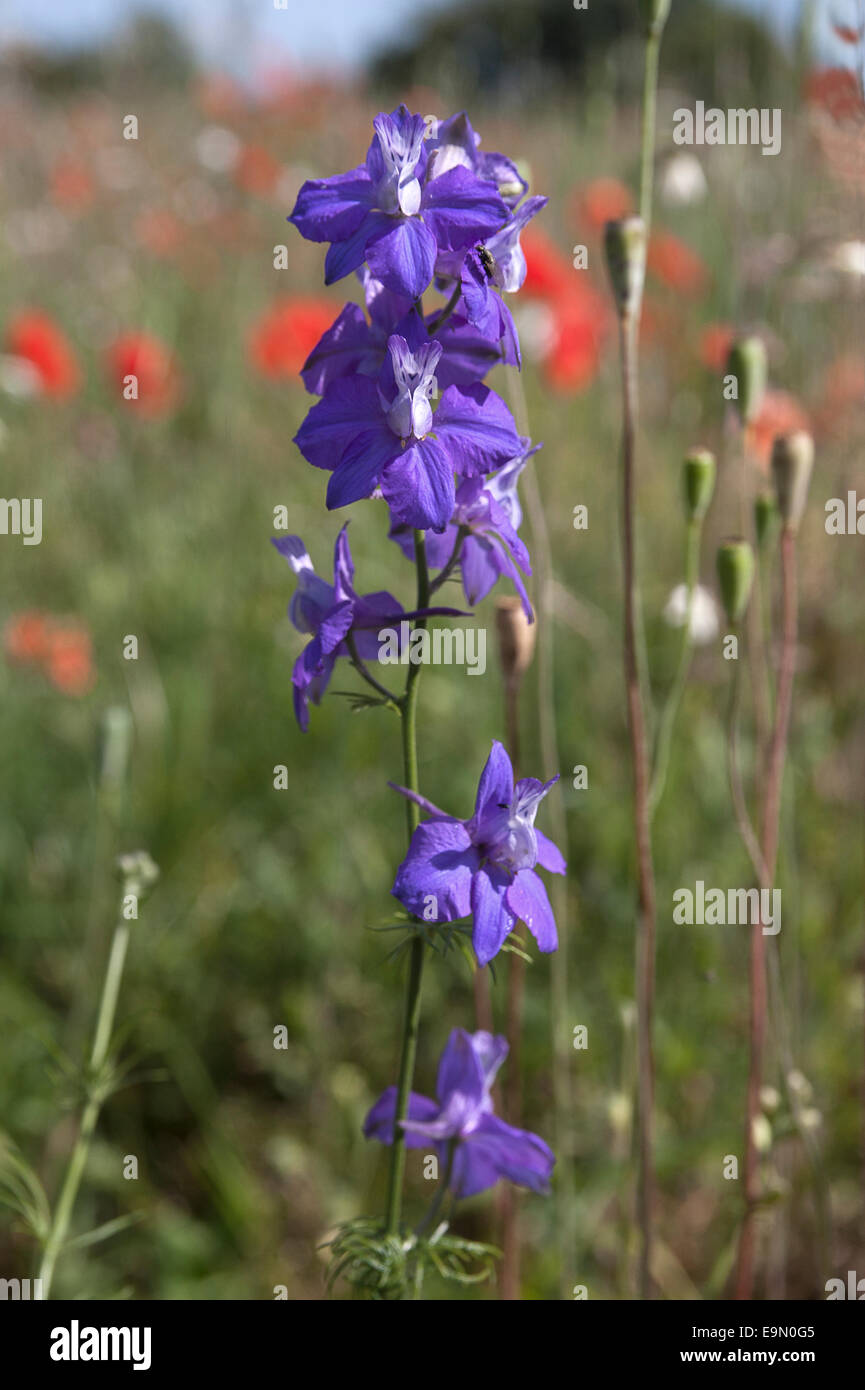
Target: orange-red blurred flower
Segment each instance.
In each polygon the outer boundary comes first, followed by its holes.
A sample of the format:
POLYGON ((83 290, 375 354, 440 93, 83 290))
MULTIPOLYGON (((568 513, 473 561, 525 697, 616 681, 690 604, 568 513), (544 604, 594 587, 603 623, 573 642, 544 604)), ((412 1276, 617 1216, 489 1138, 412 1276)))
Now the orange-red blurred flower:
POLYGON ((42 311, 33 310, 17 313, 8 324, 5 337, 5 352, 29 363, 34 370, 43 394, 61 399, 72 395, 80 385, 81 373, 68 340, 54 321, 42 311))
POLYGON ((522 233, 521 244, 526 260, 527 272, 521 293, 529 297, 533 296, 551 300, 571 287, 575 272, 571 262, 543 232, 533 227, 522 233))
POLYGON ((50 178, 50 193, 55 204, 70 211, 80 211, 93 201, 95 189, 94 181, 86 165, 70 157, 58 162, 53 168, 50 178))
POLYGON ((698 351, 701 362, 711 371, 720 372, 725 366, 730 349, 736 335, 735 330, 730 324, 714 323, 705 327, 701 332, 698 351))
POLYGON ((556 390, 569 392, 581 389, 592 380, 598 368, 601 350, 610 325, 610 313, 605 296, 598 292, 587 279, 585 270, 575 270, 571 262, 544 233, 532 228, 523 234, 521 240, 527 263, 527 276, 519 296, 540 299, 548 308, 551 318, 551 342, 543 361, 543 370, 548 383, 556 390))
POLYGON ((746 448, 749 453, 762 468, 767 469, 774 440, 777 435, 803 430, 810 431, 812 427, 810 417, 795 397, 786 391, 771 389, 766 392, 759 414, 746 428, 745 437, 746 448))
POLYGON ((178 216, 169 209, 146 209, 135 222, 135 235, 142 246, 157 257, 171 257, 181 245, 185 235, 185 229, 178 216))
POLYGON ((121 335, 109 347, 106 354, 107 370, 122 402, 136 408, 142 415, 153 416, 164 414, 178 402, 180 391, 179 372, 173 355, 163 343, 153 335, 143 331, 131 331, 121 335))
POLYGON ((544 363, 544 372, 547 380, 554 389, 565 392, 580 391, 593 380, 599 367, 601 351, 610 326, 609 308, 605 297, 589 284, 579 282, 567 294, 561 297, 554 307, 555 338, 544 363))
POLYGON ((312 296, 296 296, 277 300, 253 326, 249 339, 250 356, 256 368, 268 377, 286 376, 296 378, 310 353, 337 316, 333 303, 325 298, 312 296))
POLYGON ((595 179, 581 189, 577 190, 573 202, 573 208, 579 220, 587 223, 596 232, 602 230, 607 222, 628 216, 633 208, 633 200, 629 189, 618 178, 603 176, 595 179))
POLYGON ((836 122, 859 116, 865 111, 865 102, 858 77, 851 69, 841 67, 816 70, 808 74, 805 84, 806 100, 827 112, 836 122))
POLYGON ((233 175, 240 188, 246 192, 258 195, 266 195, 273 191, 282 171, 281 165, 265 148, 255 145, 246 145, 241 152, 233 175))
POLYGON ((87 693, 95 683, 96 675, 93 663, 91 637, 86 627, 79 620, 54 618, 35 610, 29 610, 14 616, 6 625, 3 635, 3 649, 10 661, 38 666, 56 688, 65 694, 79 696, 87 693))
POLYGON ((52 627, 49 631, 49 643, 45 666, 46 672, 53 685, 63 693, 76 696, 85 695, 95 683, 95 672, 92 659, 92 645, 89 632, 77 622, 52 627))
POLYGON ((702 260, 687 244, 673 234, 665 232, 656 232, 650 238, 647 256, 647 268, 663 285, 679 293, 691 296, 698 296, 707 288, 708 273, 702 260))
POLYGON ((48 622, 45 616, 37 610, 29 610, 16 615, 5 625, 3 636, 3 648, 10 660, 21 663, 39 662, 46 655, 48 647, 48 622))

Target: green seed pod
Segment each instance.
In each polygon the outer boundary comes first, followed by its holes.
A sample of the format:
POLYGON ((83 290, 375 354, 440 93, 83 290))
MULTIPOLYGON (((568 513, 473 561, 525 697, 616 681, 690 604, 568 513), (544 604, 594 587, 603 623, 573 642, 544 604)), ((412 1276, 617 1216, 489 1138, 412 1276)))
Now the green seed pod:
POLYGON ((668 18, 671 6, 671 0, 640 0, 640 10, 647 35, 654 36, 661 33, 668 18))
POLYGON ((755 567, 753 550, 746 541, 736 539, 723 542, 717 553, 717 569, 723 605, 729 622, 735 624, 739 622, 747 607, 752 585, 755 567))
POLYGON ((767 490, 759 494, 755 500, 754 508, 755 527, 758 547, 761 551, 768 541, 774 528, 778 513, 773 494, 767 490))
POLYGON ((642 299, 646 257, 646 229, 643 220, 637 215, 620 220, 607 222, 605 229, 605 250, 609 277, 618 309, 622 317, 629 318, 637 315, 642 299))
POLYGON ((766 390, 768 370, 765 345, 761 339, 752 336, 736 340, 731 347, 727 360, 726 373, 735 377, 737 382, 737 392, 736 409, 743 423, 750 423, 759 413, 766 390))
POLYGON ((805 508, 814 459, 814 441, 806 431, 798 431, 791 434, 776 437, 773 445, 772 460, 772 473, 778 510, 785 528, 795 533, 798 529, 805 508))
POLYGON ((686 514, 690 521, 702 521, 706 514, 714 492, 716 476, 716 464, 715 457, 709 450, 695 449, 686 456, 682 470, 683 495, 686 514))

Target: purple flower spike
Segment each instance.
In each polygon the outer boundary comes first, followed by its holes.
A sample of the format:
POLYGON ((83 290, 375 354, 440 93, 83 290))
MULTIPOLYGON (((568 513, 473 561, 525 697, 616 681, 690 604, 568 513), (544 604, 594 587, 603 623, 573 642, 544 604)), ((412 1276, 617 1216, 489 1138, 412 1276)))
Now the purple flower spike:
MULTIPOLYGON (((435 1147, 441 1165, 446 1168, 449 1148, 454 1145, 449 1188, 455 1197, 470 1197, 493 1187, 501 1177, 539 1193, 547 1193, 555 1161, 552 1151, 539 1136, 510 1126, 494 1114, 491 1096, 493 1080, 509 1049, 505 1038, 482 1031, 473 1034, 454 1028, 440 1061, 437 1080, 437 1101, 411 1092, 403 1132, 407 1148, 435 1147)), ((393 1144, 397 1090, 390 1086, 366 1115, 364 1136, 393 1144)))
POLYGON ((358 655, 363 659, 377 661, 379 648, 377 634, 382 627, 391 626, 405 615, 398 601, 384 590, 361 597, 353 589, 354 569, 345 524, 337 537, 334 556, 334 581, 332 585, 317 575, 302 540, 298 536, 272 537, 273 546, 288 560, 299 582, 288 609, 289 618, 299 632, 312 634, 312 639, 295 662, 292 678, 295 716, 302 731, 307 731, 309 722, 308 701, 319 704, 325 692, 337 658, 350 656, 347 638, 351 632, 358 655))
POLYGON ((333 471, 326 495, 329 510, 369 497, 378 486, 390 506, 393 521, 413 528, 443 530, 450 520, 455 504, 454 474, 465 476, 483 475, 502 466, 519 452, 519 440, 511 413, 498 395, 481 385, 447 387, 434 414, 431 403, 436 389, 435 370, 442 350, 440 342, 429 339, 414 351, 399 333, 388 338, 387 354, 377 382, 361 374, 332 381, 321 400, 311 409, 294 439, 303 455, 314 466, 333 471))
POLYGON ((566 863, 558 848, 533 825, 539 805, 558 777, 544 783, 530 777, 514 783, 512 764, 502 744, 495 741, 480 780, 473 817, 465 821, 453 818, 413 792, 395 788, 424 808, 430 818, 415 829, 405 860, 398 869, 392 892, 413 915, 426 921, 449 922, 473 916, 473 947, 480 966, 493 959, 519 921, 524 922, 545 954, 558 948, 557 930, 546 890, 534 869, 537 865, 551 872, 565 874, 566 863))
POLYGON ((334 283, 366 262, 373 275, 389 290, 415 300, 430 286, 438 251, 457 252, 494 233, 506 221, 508 209, 492 183, 459 164, 427 180, 426 126, 423 118, 402 105, 389 115, 381 113, 373 122, 375 133, 364 164, 345 174, 304 183, 289 219, 308 240, 331 243, 325 262, 326 284, 334 283))
MULTIPOLYGON (((517 533, 522 517, 517 491, 518 480, 529 459, 541 446, 532 446, 529 438, 522 438, 520 454, 487 479, 471 478, 464 480, 457 489, 453 517, 444 532, 427 537, 426 555, 430 570, 443 569, 450 560, 461 526, 469 531, 460 548, 458 563, 466 599, 473 606, 482 601, 502 576, 513 582, 529 622, 534 621, 533 611, 520 572, 532 574, 528 550, 517 533)), ((408 559, 413 559, 413 535, 408 527, 394 526, 388 536, 397 542, 408 559)))

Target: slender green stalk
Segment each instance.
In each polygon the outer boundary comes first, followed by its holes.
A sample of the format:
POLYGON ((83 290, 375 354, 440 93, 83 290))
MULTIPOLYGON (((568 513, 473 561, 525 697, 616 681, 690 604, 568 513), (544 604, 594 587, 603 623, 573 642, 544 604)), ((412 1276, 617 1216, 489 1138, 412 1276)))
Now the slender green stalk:
POLYGON ((619 326, 623 391, 623 466, 624 634, 625 680, 634 783, 634 822, 637 857, 639 906, 636 939, 637 1054, 638 1060, 637 1148, 638 1152, 637 1220, 640 1231, 639 1285, 641 1298, 650 1299, 654 1204, 653 1135, 654 1068, 653 1051, 653 1007, 654 1003, 656 906, 649 801, 649 760, 645 716, 640 686, 637 640, 639 593, 636 571, 635 523, 635 458, 637 407, 637 324, 634 316, 624 315, 619 326))
MULTIPOLYGON (((578 1226, 574 1161, 574 1132, 570 1034, 569 953, 571 935, 578 925, 576 888, 557 875, 551 889, 555 919, 559 928, 559 945, 550 962, 550 1018, 552 1049, 552 1082, 557 1178, 554 1189, 562 1298, 570 1300, 576 1279, 578 1226)), ((561 765, 555 701, 554 574, 551 543, 536 469, 526 469, 522 483, 531 529, 538 629, 537 692, 538 728, 543 767, 556 768, 561 765)), ((508 372, 509 397, 520 434, 528 435, 528 414, 521 374, 508 372)), ((551 791, 548 801, 555 843, 567 845, 567 824, 561 781, 551 791)))
POLYGON ((685 619, 682 629, 680 650, 676 673, 661 715, 658 732, 650 797, 650 814, 654 812, 664 793, 668 772, 673 730, 690 670, 694 643, 692 631, 693 611, 698 580, 702 530, 701 520, 690 519, 687 526, 685 556, 685 581, 687 592, 685 619))
POLYGON ((88 1156, 90 1144, 102 1106, 111 1086, 105 1070, 130 934, 129 922, 121 918, 115 929, 101 997, 89 1066, 89 1095, 82 1114, 77 1140, 70 1156, 59 1198, 45 1243, 38 1277, 42 1282, 42 1298, 47 1300, 50 1294, 56 1263, 65 1241, 88 1156))
POLYGON ((646 40, 644 72, 640 190, 640 215, 646 227, 647 239, 650 232, 653 200, 657 94, 659 58, 663 27, 650 32, 646 40))
MULTIPOLYGON (((414 1072, 420 1017, 423 971, 426 947, 421 935, 415 934, 411 944, 403 1026, 386 1213, 387 1234, 398 1235, 400 1227, 406 1158, 402 1123, 406 1117, 414 1072)), ((418 792, 417 731, 417 705, 420 664, 409 661, 405 691, 401 700, 404 785, 409 790, 418 792)), ((429 601, 429 578, 426 557, 424 532, 416 530, 414 534, 415 560, 417 575, 417 610, 425 609, 429 601)), ((408 842, 420 821, 420 809, 412 800, 406 800, 408 842)), ((426 619, 417 619, 416 628, 425 628, 426 619)))

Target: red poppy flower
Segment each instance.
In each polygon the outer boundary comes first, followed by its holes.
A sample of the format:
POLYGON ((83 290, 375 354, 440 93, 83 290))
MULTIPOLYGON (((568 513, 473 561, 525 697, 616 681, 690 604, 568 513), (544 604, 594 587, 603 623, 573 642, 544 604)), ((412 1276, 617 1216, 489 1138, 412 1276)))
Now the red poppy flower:
POLYGON ((730 348, 736 335, 735 330, 731 325, 719 323, 707 325, 702 331, 699 342, 699 356, 701 361, 710 371, 721 372, 725 366, 730 348))
POLYGON ((19 312, 8 324, 5 339, 6 352, 29 363, 34 370, 42 393, 60 399, 73 395, 80 385, 81 373, 68 341, 60 329, 49 316, 39 310, 19 312))
POLYGON ((154 336, 146 332, 132 331, 119 336, 106 352, 106 364, 108 373, 124 405, 131 405, 143 415, 154 416, 164 414, 178 402, 180 391, 179 373, 173 356, 164 344, 154 336))
POLYGON ((20 663, 38 663, 46 655, 48 647, 48 624, 45 616, 37 610, 29 610, 16 615, 7 623, 3 635, 3 648, 10 660, 20 663))
POLYGON ((327 329, 332 325, 336 315, 333 303, 322 297, 304 297, 282 298, 272 305, 252 328, 249 339, 250 356, 256 368, 266 376, 296 378, 309 355, 327 329))
POLYGON ((573 206, 579 220, 586 223, 596 232, 602 231, 608 221, 621 219, 629 215, 633 209, 633 200, 629 189, 619 180, 613 177, 604 176, 595 179, 575 194, 573 206))
POLYGON ((651 235, 647 256, 647 270, 666 287, 678 293, 692 297, 701 295, 707 287, 708 273, 702 260, 690 247, 671 233, 659 232, 651 235))
POLYGON ((766 392, 759 414, 746 428, 745 439, 747 450, 764 471, 768 466, 774 440, 776 436, 801 430, 811 431, 811 420, 797 399, 786 391, 772 389, 766 392))
POLYGON ((255 145, 246 145, 241 152, 234 173, 237 184, 245 192, 257 195, 267 195, 273 191, 282 171, 282 166, 265 148, 255 145))
POLYGON ((50 179, 50 190, 51 196, 56 205, 70 211, 80 211, 93 201, 94 193, 94 181, 86 165, 72 159, 63 159, 53 168, 50 179))
POLYGON ((39 666, 55 688, 66 694, 79 696, 87 693, 95 683, 96 675, 93 663, 91 637, 85 626, 77 620, 56 619, 35 609, 15 615, 6 626, 3 635, 4 650, 11 661, 39 666))
POLYGON ((583 272, 576 272, 571 263, 554 243, 542 232, 533 227, 522 233, 521 242, 527 265, 527 274, 520 294, 554 301, 573 286, 574 276, 583 272))
POLYGON ((837 122, 860 117, 865 111, 865 104, 859 79, 853 71, 847 68, 830 68, 813 71, 808 75, 805 85, 805 95, 808 102, 826 111, 837 122))
POLYGON ((45 661, 46 673, 54 686, 64 694, 79 696, 86 694, 92 687, 96 679, 92 659, 92 645, 89 633, 84 627, 76 623, 56 625, 50 629, 47 655, 45 661))
POLYGON ((610 312, 607 299, 588 283, 581 283, 563 295, 554 306, 555 339, 544 364, 544 373, 549 384, 556 390, 569 393, 584 389, 594 378, 598 370, 602 348, 610 327, 610 312))

